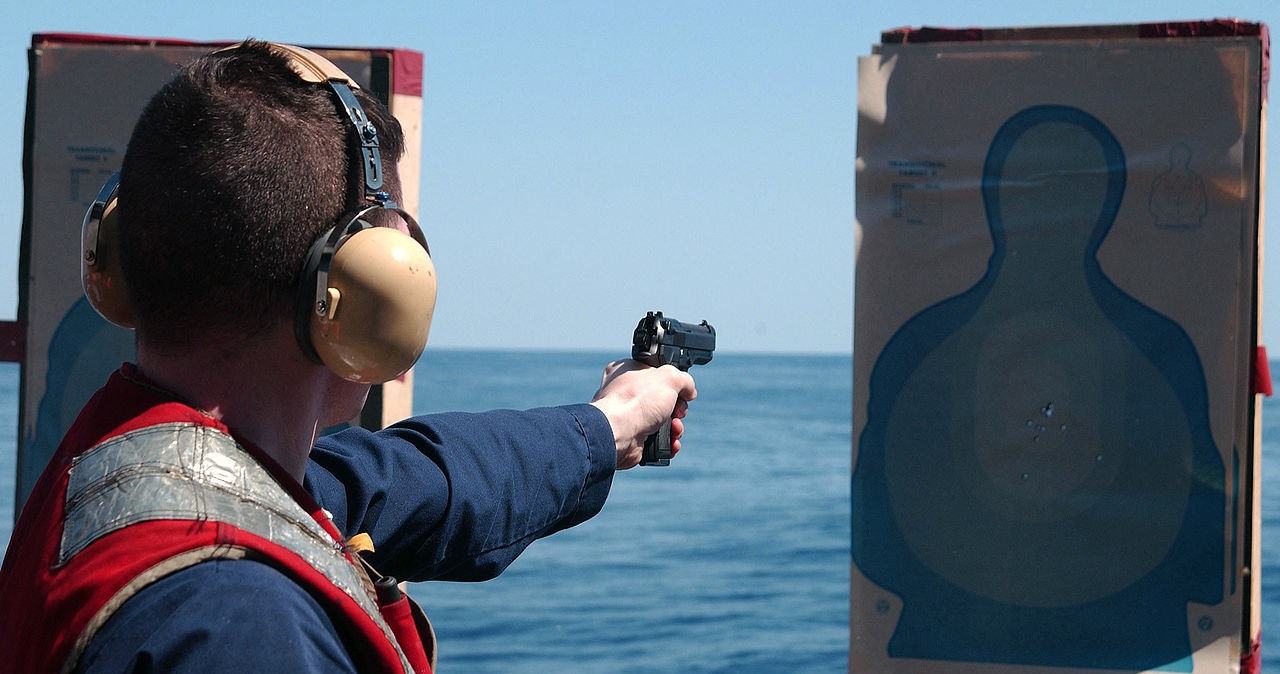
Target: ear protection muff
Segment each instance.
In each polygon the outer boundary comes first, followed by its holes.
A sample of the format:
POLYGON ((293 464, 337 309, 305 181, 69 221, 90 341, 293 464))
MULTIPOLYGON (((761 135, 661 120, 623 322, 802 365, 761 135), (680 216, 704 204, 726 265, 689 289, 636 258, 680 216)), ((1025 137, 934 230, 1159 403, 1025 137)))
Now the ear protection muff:
POLYGON ((116 195, 119 183, 118 171, 108 179, 86 213, 82 225, 81 257, 82 287, 91 306, 107 321, 124 328, 133 328, 133 318, 120 265, 118 242, 116 195))
POLYGON ((426 240, 414 218, 398 206, 383 188, 383 168, 377 131, 352 91, 360 87, 333 63, 306 49, 278 44, 272 46, 288 57, 290 66, 304 81, 327 84, 333 94, 341 115, 353 129, 349 146, 362 195, 356 207, 313 243, 300 275, 295 334, 302 351, 346 380, 368 384, 388 382, 411 368, 425 348, 436 298, 436 276, 426 240), (408 236, 396 229, 374 226, 367 218, 378 209, 396 212, 408 227, 408 236))
MULTIPOLYGON (((391 381, 411 368, 425 348, 436 298, 436 275, 425 237, 415 219, 400 207, 383 188, 383 168, 377 131, 352 91, 360 87, 330 61, 306 49, 273 43, 271 47, 287 58, 290 68, 306 82, 328 85, 340 112, 352 129, 348 145, 362 195, 353 209, 312 243, 299 277, 294 332, 302 352, 348 381, 373 384, 391 381), (396 213, 405 223, 409 233, 371 223, 368 216, 380 210, 396 213)), ((120 174, 111 177, 86 215, 82 232, 82 276, 85 292, 92 306, 109 321, 127 328, 133 323, 116 250, 115 194, 120 174)), ((236 44, 219 51, 238 48, 236 44)))
POLYGON ((413 220, 409 219, 411 235, 369 223, 364 217, 381 206, 371 206, 356 213, 345 225, 332 228, 313 243, 302 270, 294 332, 305 353, 347 380, 364 383, 383 383, 397 377, 413 366, 425 347, 436 298, 435 269, 425 241, 413 220))

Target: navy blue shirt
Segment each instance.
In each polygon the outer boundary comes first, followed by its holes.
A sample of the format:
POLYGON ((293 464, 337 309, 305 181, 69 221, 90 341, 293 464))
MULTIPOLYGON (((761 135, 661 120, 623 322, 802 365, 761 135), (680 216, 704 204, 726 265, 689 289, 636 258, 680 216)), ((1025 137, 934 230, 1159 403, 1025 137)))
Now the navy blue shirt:
MULTIPOLYGON (((377 547, 371 558, 378 571, 402 580, 484 580, 496 576, 535 539, 587 520, 601 509, 609 490, 616 461, 611 427, 601 411, 586 404, 521 412, 505 410, 478 414, 452 413, 411 418, 376 433, 354 428, 319 440, 311 455, 304 485, 347 537, 368 532, 377 547)), ((79 672, 357 671, 338 630, 319 603, 297 584, 269 565, 247 559, 205 562, 160 579, 124 603, 95 636, 77 663, 79 672)))

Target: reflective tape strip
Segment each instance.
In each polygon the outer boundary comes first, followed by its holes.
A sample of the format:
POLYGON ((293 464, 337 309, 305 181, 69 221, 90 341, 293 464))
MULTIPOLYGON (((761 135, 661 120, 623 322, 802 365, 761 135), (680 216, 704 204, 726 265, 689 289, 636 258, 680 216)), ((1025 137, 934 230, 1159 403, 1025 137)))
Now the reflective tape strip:
POLYGON ((57 564, 61 566, 100 537, 135 523, 156 520, 214 521, 224 523, 279 545, 303 559, 361 607, 394 646, 406 672, 413 671, 378 608, 373 588, 336 542, 251 455, 226 434, 206 426, 185 422, 155 425, 117 436, 92 448, 73 460, 65 500, 65 519, 57 564))

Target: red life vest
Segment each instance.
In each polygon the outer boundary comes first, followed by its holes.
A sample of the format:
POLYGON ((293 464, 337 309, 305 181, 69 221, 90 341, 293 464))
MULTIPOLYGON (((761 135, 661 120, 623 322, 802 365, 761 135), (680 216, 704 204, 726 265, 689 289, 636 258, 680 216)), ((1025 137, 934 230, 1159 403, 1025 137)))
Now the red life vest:
POLYGON ((86 404, 34 488, 15 527, 0 573, 0 672, 70 672, 96 632, 126 600, 158 578, 206 560, 252 558, 272 565, 314 596, 336 622, 361 671, 430 673, 427 653, 434 653, 433 643, 424 644, 404 601, 380 607, 373 583, 322 508, 268 456, 232 434, 224 425, 142 382, 132 366, 126 365, 86 404))

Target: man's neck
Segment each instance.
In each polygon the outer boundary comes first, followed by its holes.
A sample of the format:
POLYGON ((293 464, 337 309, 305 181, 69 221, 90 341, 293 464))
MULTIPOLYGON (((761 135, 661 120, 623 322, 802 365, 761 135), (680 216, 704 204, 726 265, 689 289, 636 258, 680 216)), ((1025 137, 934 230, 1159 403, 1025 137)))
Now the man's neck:
POLYGON ((327 372, 307 361, 293 342, 292 330, 279 329, 252 343, 233 350, 222 348, 193 349, 176 352, 149 348, 141 338, 138 345, 138 368, 147 379, 178 396, 181 400, 220 420, 238 435, 252 443, 273 459, 301 484, 307 461, 324 410, 327 372))

